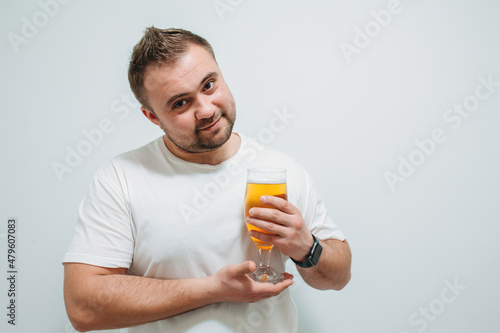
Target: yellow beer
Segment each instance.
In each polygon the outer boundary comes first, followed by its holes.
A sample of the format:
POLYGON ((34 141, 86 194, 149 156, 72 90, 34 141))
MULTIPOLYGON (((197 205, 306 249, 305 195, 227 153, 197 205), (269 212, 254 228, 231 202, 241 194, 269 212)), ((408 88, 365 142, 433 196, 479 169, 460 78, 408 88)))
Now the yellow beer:
MULTIPOLYGON (((271 207, 261 203, 259 198, 263 195, 269 195, 279 197, 287 200, 287 189, 286 182, 287 181, 283 180, 279 183, 254 183, 249 181, 247 184, 244 205, 245 221, 250 211, 249 210, 253 207, 271 207)), ((262 241, 252 237, 252 239, 259 249, 272 249, 273 245, 262 241)), ((256 230, 265 233, 269 234, 270 233, 247 223, 248 230, 256 230)))
MULTIPOLYGON (((246 220, 249 214, 249 210, 254 207, 260 207, 264 208, 271 207, 260 202, 260 197, 264 195, 269 196, 275 196, 287 200, 287 187, 286 183, 287 175, 286 169, 278 168, 260 168, 251 168, 247 169, 247 183, 244 204, 244 215, 246 220)), ((273 248, 273 244, 267 243, 252 237, 252 239, 259 251, 259 267, 250 275, 254 280, 260 282, 276 283, 284 280, 284 274, 279 272, 274 271, 271 267, 271 252, 273 248)), ((246 223, 248 231, 255 230, 263 233, 272 234, 246 223)))

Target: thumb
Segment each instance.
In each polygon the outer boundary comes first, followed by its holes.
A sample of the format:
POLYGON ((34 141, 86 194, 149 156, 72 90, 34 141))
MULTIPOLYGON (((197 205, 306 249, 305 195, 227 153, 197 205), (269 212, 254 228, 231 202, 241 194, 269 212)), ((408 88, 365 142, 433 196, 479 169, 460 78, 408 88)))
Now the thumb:
POLYGON ((242 262, 244 263, 234 265, 232 270, 231 270, 235 277, 236 276, 242 276, 248 274, 252 272, 256 269, 256 264, 252 261, 245 261, 247 262, 242 262))

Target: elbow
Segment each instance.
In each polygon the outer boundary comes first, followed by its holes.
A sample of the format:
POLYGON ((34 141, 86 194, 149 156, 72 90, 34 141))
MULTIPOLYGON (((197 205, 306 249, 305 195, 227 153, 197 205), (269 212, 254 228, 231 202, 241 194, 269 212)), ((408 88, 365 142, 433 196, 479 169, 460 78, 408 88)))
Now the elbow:
POLYGON ((333 289, 339 291, 341 290, 350 282, 351 278, 351 259, 349 255, 349 260, 341 271, 337 279, 336 278, 336 283, 333 289))
MULTIPOLYGON (((63 293, 65 307, 68 318, 75 330, 79 332, 83 332, 106 329, 105 325, 106 313, 104 313, 105 305, 103 306, 100 280, 94 278, 100 271, 96 269, 86 265, 72 263, 65 265, 65 271, 63 293)), ((110 302, 104 302, 106 305, 110 302)))
POLYGON ((338 278, 336 279, 336 283, 333 289, 338 291, 342 290, 350 281, 351 277, 352 255, 349 246, 345 240, 342 244, 343 244, 345 251, 345 258, 342 262, 341 268, 339 271, 338 278))
POLYGON ((338 282, 332 289, 339 291, 343 289, 349 282, 351 278, 351 272, 349 271, 346 275, 342 281, 338 282))
POLYGON ((310 280, 303 276, 307 284, 316 289, 324 291, 329 290, 334 290, 339 291, 343 289, 347 285, 351 278, 351 274, 349 270, 344 276, 340 277, 337 275, 331 276, 327 276, 323 275, 321 279, 310 280))
POLYGON ((91 330, 92 330, 92 324, 82 316, 79 315, 75 313, 75 311, 69 312, 71 311, 67 311, 68 317, 70 321, 72 326, 76 331, 81 332, 87 332, 91 330))
POLYGON ((327 282, 321 283, 314 286, 314 288, 318 289, 319 290, 332 290, 339 291, 343 289, 348 283, 350 280, 351 274, 350 276, 350 272, 345 278, 340 280, 336 279, 333 279, 327 282))
POLYGON ((96 324, 95 312, 90 309, 84 305, 81 305, 81 303, 66 299, 65 302, 67 315, 70 322, 74 329, 79 332, 85 332, 93 330, 99 329, 96 324))
POLYGON ((74 329, 79 332, 86 332, 98 329, 95 324, 94 318, 95 316, 88 312, 91 311, 86 311, 82 309, 67 309, 67 314, 70 321, 74 329))
POLYGON ((87 332, 91 330, 91 329, 86 328, 84 325, 80 326, 80 323, 74 321, 70 319, 70 321, 74 330, 78 332, 87 332))

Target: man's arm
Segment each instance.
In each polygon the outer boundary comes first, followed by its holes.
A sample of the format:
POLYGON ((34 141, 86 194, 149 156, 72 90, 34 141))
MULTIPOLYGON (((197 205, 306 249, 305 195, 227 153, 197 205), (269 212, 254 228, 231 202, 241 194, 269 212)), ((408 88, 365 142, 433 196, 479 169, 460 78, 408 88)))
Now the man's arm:
POLYGON ((307 284, 317 289, 324 290, 331 289, 340 290, 347 285, 351 277, 351 254, 349 246, 346 240, 342 241, 334 239, 328 239, 320 242, 323 248, 323 252, 317 265, 309 268, 302 268, 297 266, 299 272, 307 284))
MULTIPOLYGON (((302 262, 307 257, 314 242, 313 238, 304 221, 299 209, 287 201, 278 197, 270 196, 261 196, 261 202, 273 208, 251 208, 247 222, 259 228, 271 233, 271 234, 262 233, 254 230, 249 233, 254 237, 277 246, 283 254, 287 255, 297 261, 302 262)), ((340 290, 349 282, 351 275, 351 254, 349 246, 346 241, 330 239, 319 242, 323 247, 323 251, 317 266, 305 269, 298 267, 300 274, 309 285, 318 289, 331 289, 340 290)))
POLYGON ((114 269, 77 263, 65 263, 64 296, 68 316, 74 328, 81 332, 92 330, 110 329, 134 326, 166 318, 213 303, 224 302, 240 302, 251 303, 277 295, 292 284, 292 276, 287 273, 285 281, 277 284, 261 283, 255 282, 246 275, 256 269, 256 264, 250 261, 244 263, 227 266, 218 271, 216 275, 203 278, 166 280, 127 275, 125 267, 114 269))

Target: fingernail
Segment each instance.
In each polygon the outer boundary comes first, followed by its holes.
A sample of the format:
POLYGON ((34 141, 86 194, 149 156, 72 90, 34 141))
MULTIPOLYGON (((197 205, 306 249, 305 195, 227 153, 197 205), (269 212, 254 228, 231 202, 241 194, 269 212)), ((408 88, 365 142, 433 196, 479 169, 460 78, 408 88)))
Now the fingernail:
POLYGON ((252 207, 249 211, 249 215, 253 215, 254 211, 254 210, 252 207))
POLYGON ((268 200, 267 199, 266 196, 261 196, 260 199, 261 202, 264 203, 268 200))

